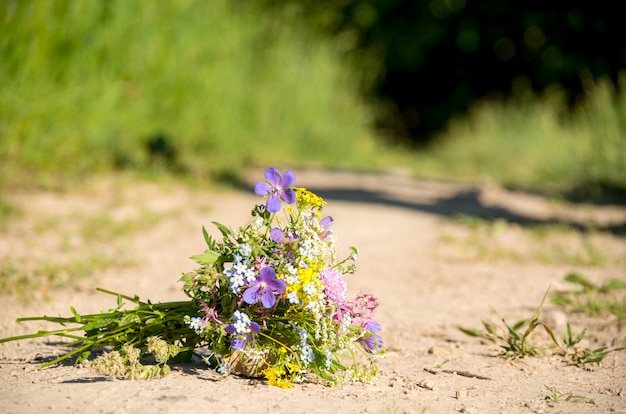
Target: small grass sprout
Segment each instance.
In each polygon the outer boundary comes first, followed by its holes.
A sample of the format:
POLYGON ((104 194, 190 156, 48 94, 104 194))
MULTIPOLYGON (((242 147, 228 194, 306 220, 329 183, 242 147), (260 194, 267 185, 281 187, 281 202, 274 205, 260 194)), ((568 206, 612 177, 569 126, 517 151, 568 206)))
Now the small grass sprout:
POLYGON ((625 350, 626 348, 624 347, 609 349, 606 347, 602 347, 593 350, 586 348, 581 351, 576 352, 571 356, 571 360, 573 364, 578 366, 593 363, 600 365, 601 361, 611 353, 611 352, 625 350))
POLYGON ((556 293, 550 300, 552 303, 569 308, 574 311, 582 312, 590 316, 594 317, 604 314, 614 314, 617 318, 618 327, 626 321, 626 281, 617 279, 609 279, 600 285, 596 285, 590 281, 584 276, 578 273, 569 273, 564 278, 565 281, 578 286, 578 290, 568 290, 556 293))
POLYGON ((460 327, 460 331, 470 336, 483 338, 499 344, 503 350, 502 355, 511 358, 522 358, 527 356, 554 355, 559 355, 577 366, 593 363, 600 365, 601 361, 612 352, 626 350, 626 346, 610 349, 606 347, 601 347, 593 350, 589 348, 580 349, 578 346, 585 337, 586 329, 584 329, 577 335, 572 334, 571 326, 567 323, 566 334, 562 339, 563 346, 558 341, 552 329, 544 322, 540 321, 542 309, 550 289, 548 289, 535 313, 531 319, 519 321, 513 324, 509 323, 492 308, 501 321, 501 325, 482 319, 484 330, 476 329, 471 329, 460 327), (530 335, 541 325, 557 348, 547 347, 539 348, 529 341, 530 335))
POLYGON ((531 319, 527 320, 523 319, 513 324, 508 323, 504 318, 500 316, 496 310, 492 308, 503 324, 501 325, 482 320, 485 331, 473 329, 459 328, 464 333, 471 336, 484 338, 496 343, 500 343, 504 356, 511 358, 522 358, 528 356, 536 356, 540 355, 540 350, 529 341, 530 334, 538 327, 542 326, 554 342, 558 344, 553 332, 551 328, 545 323, 539 320, 544 302, 550 289, 548 289, 535 313, 531 319))
POLYGON ((566 335, 563 339, 564 344, 568 350, 573 349, 576 345, 580 343, 584 337, 586 332, 586 328, 574 338, 572 335, 571 327, 569 323, 567 323, 566 328, 566 335))
POLYGON ((558 353, 563 356, 573 364, 578 366, 593 363, 600 365, 601 361, 611 353, 611 352, 625 350, 626 348, 622 347, 611 349, 607 347, 601 347, 593 350, 589 348, 580 349, 577 345, 579 345, 585 336, 586 330, 584 328, 578 335, 573 336, 569 322, 566 326, 566 334, 563 338, 564 348, 560 347, 560 351, 558 353))
POLYGON ((569 393, 563 393, 559 392, 555 386, 550 386, 543 384, 547 391, 548 390, 550 394, 546 398, 546 399, 554 402, 558 402, 562 400, 569 402, 578 402, 593 403, 592 399, 584 396, 580 396, 569 393))

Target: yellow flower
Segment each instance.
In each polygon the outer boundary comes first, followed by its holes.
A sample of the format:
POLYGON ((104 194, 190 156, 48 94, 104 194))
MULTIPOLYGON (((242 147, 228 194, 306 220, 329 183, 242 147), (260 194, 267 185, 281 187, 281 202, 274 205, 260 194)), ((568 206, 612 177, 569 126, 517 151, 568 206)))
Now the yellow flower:
POLYGON ((275 382, 276 380, 277 375, 279 374, 278 369, 274 368, 266 368, 266 369, 262 371, 262 372, 266 378, 270 383, 275 382))
POLYGON ((290 381, 285 379, 279 378, 276 382, 275 384, 271 384, 277 386, 284 389, 293 387, 293 385, 290 381))
POLYGON ((298 207, 300 210, 304 207, 309 206, 313 208, 320 208, 327 203, 322 198, 310 191, 303 188, 295 188, 298 207))
POLYGON ((301 367, 297 365, 292 363, 288 363, 287 366, 288 370, 293 374, 294 374, 298 373, 301 369, 301 367))
POLYGON ((268 384, 272 386, 277 386, 281 388, 290 388, 293 386, 289 380, 283 377, 285 374, 283 370, 276 368, 268 368, 262 371, 268 381, 268 384))
POLYGON ((309 282, 313 279, 314 273, 312 268, 300 268, 298 272, 299 274, 299 280, 301 285, 304 285, 309 282))

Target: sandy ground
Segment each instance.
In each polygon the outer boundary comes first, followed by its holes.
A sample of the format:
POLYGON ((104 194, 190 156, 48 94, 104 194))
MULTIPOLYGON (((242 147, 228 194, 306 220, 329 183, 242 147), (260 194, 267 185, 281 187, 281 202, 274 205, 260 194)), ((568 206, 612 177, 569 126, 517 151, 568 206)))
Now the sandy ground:
MULTIPOLYGON (((298 174, 297 184, 317 192, 329 201, 326 212, 335 218, 334 230, 342 249, 354 245, 361 251, 357 271, 348 281, 351 292, 372 292, 381 302, 378 315, 388 355, 379 363, 381 375, 373 384, 347 384, 332 388, 313 380, 288 389, 271 388, 263 381, 236 377, 216 378, 200 364, 175 365, 169 377, 150 381, 119 381, 97 376, 91 369, 67 364, 41 370, 36 365, 47 357, 61 354, 54 339, 0 343, 0 413, 144 413, 232 412, 261 413, 451 413, 626 413, 626 352, 613 352, 598 365, 573 366, 557 355, 508 360, 499 355, 499 344, 464 335, 458 327, 481 328, 481 318, 496 320, 492 307, 509 322, 532 317, 548 287, 553 292, 570 287, 562 278, 575 270, 598 284, 609 278, 626 279, 626 239, 606 230, 626 222, 626 206, 575 204, 493 187, 476 188, 450 183, 415 181, 401 175, 362 175, 353 173, 304 171, 298 174), (533 229, 561 220, 582 228, 595 225, 595 232, 552 229, 547 235, 533 229), (492 224, 476 221, 476 217, 498 219, 492 224), (558 391, 557 402, 548 388, 558 391)), ((56 251, 55 234, 63 234, 67 250, 81 249, 128 256, 129 264, 94 271, 73 286, 45 289, 47 300, 36 290, 28 303, 8 295, 0 296, 0 338, 32 332, 46 325, 35 323, 15 324, 16 316, 69 314, 70 304, 84 314, 114 307, 114 298, 94 291, 97 286, 157 301, 184 299, 178 277, 195 266, 187 257, 205 250, 200 228, 214 220, 236 227, 249 220, 249 212, 258 199, 249 188, 261 174, 255 172, 246 191, 208 191, 172 183, 149 183, 108 178, 77 191, 15 193, 10 200, 23 210, 0 234, 0 260, 32 255, 34 261, 56 251), (151 225, 109 243, 84 246, 72 237, 72 220, 102 214, 114 221, 148 212, 158 217, 151 225), (45 231, 31 223, 45 217, 58 217, 56 231, 45 231)), ((584 344, 590 348, 626 346, 626 334, 610 316, 589 317, 546 303, 543 316, 560 337, 569 321, 575 333, 587 328, 584 344)), ((538 334, 530 340, 548 346, 547 336, 538 334)))

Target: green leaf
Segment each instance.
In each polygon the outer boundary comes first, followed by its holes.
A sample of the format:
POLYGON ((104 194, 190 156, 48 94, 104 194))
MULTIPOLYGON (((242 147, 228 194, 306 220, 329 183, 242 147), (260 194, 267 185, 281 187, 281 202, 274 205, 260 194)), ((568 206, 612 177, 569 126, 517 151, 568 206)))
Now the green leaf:
POLYGON ((83 325, 82 329, 85 331, 90 331, 95 329, 99 329, 107 326, 111 324, 116 323, 117 325, 117 319, 113 318, 105 318, 101 319, 96 319, 83 325))
POLYGON ((228 237, 233 235, 233 234, 232 230, 218 222, 214 221, 211 223, 214 224, 219 230, 222 233, 224 237, 228 237))
POLYGON ((544 327, 544 329, 548 334, 551 338, 555 345, 557 345, 559 348, 560 346, 560 345, 556 338, 554 333, 550 327, 546 324, 544 323, 540 324, 544 327))
POLYGON ((483 332, 477 329, 470 329, 466 328, 460 327, 458 329, 465 334, 470 336, 477 337, 484 337, 484 336, 483 332))
POLYGON ((622 280, 614 279, 610 279, 605 282, 602 287, 603 290, 622 289, 626 289, 626 281, 622 280))
MULTIPOLYGON (((510 329, 511 329, 514 331, 516 331, 523 327, 526 323, 527 321, 526 319, 522 319, 514 324, 510 329)), ((507 323, 503 320, 503 321, 505 324, 507 323)), ((507 326, 508 328, 508 325, 507 326)))
POLYGON ((580 274, 576 273, 569 273, 569 274, 565 276, 564 280, 581 286, 586 289, 590 289, 594 288, 594 285, 586 278, 580 274))
POLYGON ((231 301, 231 297, 227 295, 224 295, 221 300, 221 304, 223 309, 228 310, 230 309, 232 303, 231 301))
POLYGON ((496 325, 487 321, 483 319, 480 320, 487 331, 489 333, 497 336, 498 331, 496 325))
POLYGON ((81 353, 80 353, 75 362, 76 365, 80 364, 83 361, 88 359, 91 354, 91 351, 88 349, 81 353))
POLYGON ((220 253, 209 249, 207 249, 204 253, 197 255, 191 256, 190 258, 195 261, 201 265, 209 266, 214 264, 218 260, 221 255, 220 253))
POLYGON ((211 237, 204 226, 202 226, 202 231, 205 242, 206 242, 208 247, 211 248, 214 246, 214 243, 211 237))
POLYGON ((73 315, 74 315, 76 322, 80 323, 81 321, 81 317, 73 306, 70 306, 70 310, 73 315))
POLYGON ((571 298, 563 296, 555 296, 550 299, 550 302, 556 305, 565 306, 574 304, 571 298))

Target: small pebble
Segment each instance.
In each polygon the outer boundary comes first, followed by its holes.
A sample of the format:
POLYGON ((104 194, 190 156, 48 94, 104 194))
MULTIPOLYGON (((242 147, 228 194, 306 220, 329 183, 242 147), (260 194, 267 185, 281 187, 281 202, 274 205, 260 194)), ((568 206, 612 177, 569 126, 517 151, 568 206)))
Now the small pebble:
POLYGON ((436 345, 431 347, 426 351, 430 354, 440 356, 447 356, 451 355, 458 354, 458 350, 454 348, 449 346, 436 345))
POLYGON ((423 388, 430 390, 435 390, 436 386, 436 384, 432 382, 427 380, 422 380, 418 385, 423 388))

